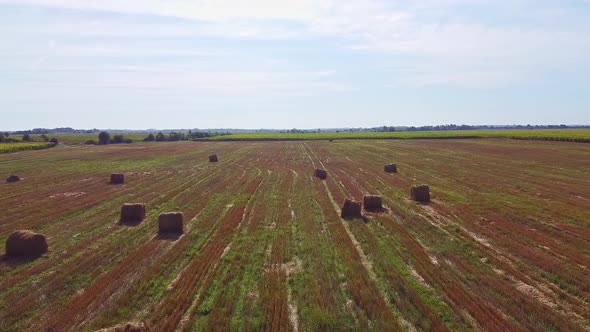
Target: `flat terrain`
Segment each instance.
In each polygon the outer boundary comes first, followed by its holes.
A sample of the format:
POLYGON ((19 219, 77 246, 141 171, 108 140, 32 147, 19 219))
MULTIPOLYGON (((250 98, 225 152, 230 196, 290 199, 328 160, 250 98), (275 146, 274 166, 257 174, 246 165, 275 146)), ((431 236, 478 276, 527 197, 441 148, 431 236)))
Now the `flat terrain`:
POLYGON ((316 140, 339 139, 418 139, 441 138, 445 139, 454 138, 504 138, 534 140, 564 141, 581 142, 590 143, 590 129, 490 129, 486 130, 462 130, 416 131, 376 132, 363 131, 319 132, 291 133, 272 132, 252 133, 239 133, 228 135, 222 135, 203 138, 203 140, 233 141, 280 140, 316 140))
POLYGON ((47 142, 14 142, 6 143, 2 142, 4 143, 0 143, 0 153, 8 153, 21 151, 32 150, 38 150, 47 148, 55 146, 51 143, 47 142))
MULTIPOLYGON (((228 135, 219 135, 203 138, 196 140, 217 141, 240 141, 291 140, 366 139, 416 139, 445 138, 507 138, 533 140, 566 141, 573 141, 590 143, 590 128, 582 129, 499 129, 477 130, 450 130, 428 131, 401 131, 393 132, 347 131, 335 132, 331 131, 296 133, 264 132, 236 133, 228 135)), ((98 141, 98 133, 63 133, 59 134, 46 134, 50 138, 56 137, 59 142, 68 145, 81 145, 90 140, 98 141)), ((150 134, 146 132, 119 132, 110 132, 111 137, 121 135, 136 142, 141 142, 150 134)), ((25 146, 11 146, 9 151, 8 146, 4 147, 4 143, 0 143, 0 152, 16 151, 14 149, 19 147, 25 149, 25 146)), ((31 139, 35 141, 42 141, 41 135, 31 134, 31 139)), ((12 134, 11 138, 20 139, 21 135, 12 134)), ((169 134, 165 130, 163 134, 169 134)))
POLYGON ((521 330, 590 331, 590 144, 577 143, 478 139, 474 140, 346 140, 340 141, 139 143, 130 145, 57 147, 51 149, 0 155, 0 175, 20 174, 25 179, 14 184, 0 183, 0 244, 16 229, 30 229, 48 235, 49 252, 34 261, 3 259, 0 263, 0 331, 89 331, 129 321, 143 321, 155 331, 188 330, 261 330, 268 331, 357 330, 516 331, 521 330), (365 214, 365 219, 342 221, 338 207, 346 196, 360 199, 364 193, 381 194, 388 211, 365 214), (187 232, 179 238, 157 237, 157 217, 161 212, 184 211, 187 232), (134 227, 117 225, 121 205, 126 202, 146 202, 148 218, 134 227), (434 201, 424 206, 409 200, 410 185, 429 183, 434 201), (123 171, 127 176, 125 185, 108 185, 109 174, 123 171), (326 182, 312 177, 314 168, 320 166, 328 170, 326 182), (397 163, 399 174, 383 173, 383 164, 397 163), (217 152, 220 163, 208 163, 207 155, 217 152))

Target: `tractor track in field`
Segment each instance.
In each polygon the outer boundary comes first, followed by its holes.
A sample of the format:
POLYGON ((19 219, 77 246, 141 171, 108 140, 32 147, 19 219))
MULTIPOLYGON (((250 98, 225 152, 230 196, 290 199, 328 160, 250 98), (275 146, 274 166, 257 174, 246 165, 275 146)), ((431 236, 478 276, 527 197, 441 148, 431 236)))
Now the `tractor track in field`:
MULTIPOLYGON (((350 288, 353 298, 358 307, 365 311, 366 317, 370 320, 388 321, 393 325, 389 327, 399 329, 393 314, 387 305, 386 297, 377 287, 371 263, 358 244, 357 240, 344 223, 338 214, 339 208, 332 195, 328 186, 322 181, 321 189, 326 194, 318 196, 325 198, 322 206, 324 212, 324 216, 340 243, 343 247, 342 253, 346 258, 347 263, 351 263, 351 270, 357 271, 359 279, 354 279, 350 288), (362 292, 366 292, 368 288, 371 293, 371 300, 367 299, 362 292), (358 270, 362 265, 364 273, 358 270)), ((304 143, 305 148, 310 160, 315 167, 316 163, 326 169, 324 164, 317 157, 308 145, 304 143)))
POLYGON ((160 313, 159 317, 153 319, 149 325, 156 331, 168 331, 177 327, 183 317, 186 310, 193 306, 191 299, 194 295, 199 281, 204 282, 206 286, 208 277, 215 269, 218 261, 229 244, 228 239, 237 231, 237 227, 244 218, 244 213, 252 196, 260 186, 262 179, 258 178, 250 182, 247 186, 245 192, 248 198, 246 202, 235 203, 229 210, 220 222, 219 226, 211 236, 207 243, 200 249, 202 253, 194 258, 179 277, 172 291, 177 296, 172 296, 165 298, 163 302, 159 303, 154 311, 160 313))

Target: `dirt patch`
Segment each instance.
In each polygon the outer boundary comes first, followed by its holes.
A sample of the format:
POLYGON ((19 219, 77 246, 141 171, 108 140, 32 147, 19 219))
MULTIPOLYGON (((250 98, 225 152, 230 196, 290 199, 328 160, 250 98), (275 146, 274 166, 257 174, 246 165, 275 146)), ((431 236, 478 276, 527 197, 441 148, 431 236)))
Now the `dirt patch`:
POLYGON ((49 196, 50 199, 60 198, 64 198, 79 197, 86 194, 86 192, 63 192, 65 193, 60 193, 49 196))
POLYGON ((298 309, 296 303, 293 301, 292 296, 292 292, 290 288, 288 290, 287 296, 289 319, 290 322, 294 332, 298 332, 299 330, 298 309))
MULTIPOLYGON (((265 264, 264 270, 265 272, 278 271, 284 272, 287 277, 291 277, 294 274, 300 271, 302 267, 302 263, 299 258, 295 257, 294 259, 286 263, 278 264, 265 264)), ((270 246, 267 252, 270 257, 270 246)))
POLYGON ((410 270, 412 276, 423 286, 427 288, 432 288, 424 279, 412 266, 408 266, 410 270))
POLYGON ((536 288, 521 281, 518 281, 516 285, 517 290, 530 297, 535 299, 541 303, 542 303, 552 308, 553 308, 557 305, 552 301, 540 291, 536 288))

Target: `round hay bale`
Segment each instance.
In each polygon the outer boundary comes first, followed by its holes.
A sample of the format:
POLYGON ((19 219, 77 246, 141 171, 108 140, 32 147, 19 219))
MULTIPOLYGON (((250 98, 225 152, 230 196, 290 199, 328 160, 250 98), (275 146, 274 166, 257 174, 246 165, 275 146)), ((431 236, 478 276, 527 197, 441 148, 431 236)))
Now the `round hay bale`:
POLYGON ((388 173, 397 173, 397 168, 396 164, 390 163, 391 164, 386 164, 384 167, 384 171, 388 173))
POLYGON ((28 230, 18 230, 11 234, 6 241, 6 255, 10 257, 39 257, 48 251, 48 245, 45 236, 28 230))
POLYGON ((146 214, 145 205, 142 203, 126 203, 121 207, 120 223, 139 223, 145 218, 146 214))
POLYGON ((169 212, 167 213, 161 213, 158 219, 159 233, 162 234, 168 234, 172 233, 177 234, 184 234, 183 221, 183 212, 169 212))
POLYGON ((214 154, 209 156, 209 161, 212 162, 218 162, 218 158, 217 155, 214 154))
POLYGON ((6 179, 7 184, 8 183, 12 183, 20 181, 22 179, 18 176, 16 175, 12 175, 10 176, 6 179))
POLYGON ((430 193, 429 186, 424 184, 420 185, 413 185, 410 190, 411 198, 416 201, 421 202, 430 202, 430 193))
POLYGON ((120 173, 112 173, 110 177, 110 183, 115 184, 123 184, 124 182, 124 174, 120 173))
POLYGON ((314 176, 319 178, 323 180, 325 180, 327 177, 327 171, 323 169, 317 168, 314 172, 314 176))
POLYGON ((382 200, 381 196, 375 195, 365 195, 363 198, 363 206, 365 210, 370 211, 376 211, 383 210, 382 200))
POLYGON ((341 217, 347 219, 345 218, 349 218, 362 217, 361 207, 361 203, 351 199, 346 198, 341 209, 341 217))

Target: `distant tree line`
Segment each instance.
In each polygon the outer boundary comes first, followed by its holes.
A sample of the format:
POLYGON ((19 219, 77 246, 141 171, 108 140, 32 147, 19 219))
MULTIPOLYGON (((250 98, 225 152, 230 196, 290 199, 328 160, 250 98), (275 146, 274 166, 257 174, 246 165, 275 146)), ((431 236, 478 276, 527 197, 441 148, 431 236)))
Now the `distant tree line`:
POLYGON ((100 144, 98 145, 116 144, 129 143, 133 143, 133 140, 126 138, 121 134, 117 134, 111 137, 111 135, 107 132, 104 131, 99 133, 98 138, 98 142, 93 140, 89 140, 84 143, 87 145, 93 145, 100 144))
MULTIPOLYGON (((0 133, 0 142, 4 143, 8 143, 13 142, 13 143, 20 142, 32 142, 34 141, 29 134, 23 134, 20 140, 14 135, 11 136, 11 134, 7 132, 3 133, 0 133)), ((51 139, 46 136, 45 134, 41 134, 40 137, 40 141, 45 142, 49 142, 53 144, 53 145, 57 145, 59 142, 57 138, 53 137, 51 139)))
POLYGON ((10 133, 6 132, 7 133, 0 133, 0 142, 17 142, 20 140, 13 138, 15 137, 10 137, 10 133))
POLYGON ((155 135, 151 133, 143 140, 148 142, 179 141, 183 141, 192 140, 209 137, 223 135, 227 135, 230 133, 220 133, 214 132, 216 133, 196 131, 194 132, 189 130, 188 133, 180 132, 173 131, 166 134, 159 132, 155 135))
POLYGON ((75 129, 68 127, 63 127, 59 128, 55 128, 51 129, 43 128, 37 128, 29 130, 16 131, 12 132, 12 134, 21 135, 30 134, 28 135, 35 134, 47 134, 70 133, 94 133, 98 131, 97 129, 85 130, 87 129, 75 129))
POLYGON ((551 129, 584 128, 588 128, 588 126, 568 126, 563 124, 559 125, 516 125, 502 126, 480 125, 468 125, 446 124, 448 125, 424 126, 417 127, 413 126, 407 127, 401 127, 385 126, 373 128, 369 130, 379 132, 404 131, 437 131, 460 130, 474 130, 497 129, 551 129))

